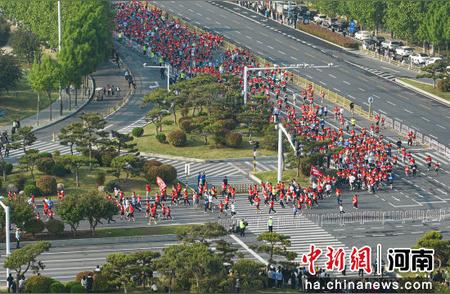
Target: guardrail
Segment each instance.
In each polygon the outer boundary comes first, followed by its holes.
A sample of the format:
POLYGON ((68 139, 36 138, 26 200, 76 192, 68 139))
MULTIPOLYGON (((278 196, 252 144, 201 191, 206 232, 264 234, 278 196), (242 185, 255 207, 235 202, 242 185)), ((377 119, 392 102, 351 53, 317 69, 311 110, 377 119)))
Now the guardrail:
MULTIPOLYGON (((401 135, 406 136, 410 130, 416 134, 416 142, 426 145, 445 156, 450 158, 450 148, 429 136, 422 134, 416 130, 404 124, 401 121, 395 120, 383 114, 373 111, 370 113, 364 106, 358 105, 349 99, 332 91, 327 88, 317 84, 293 72, 294 79, 293 84, 301 88, 311 84, 316 91, 316 93, 322 91, 328 94, 325 95, 325 99, 350 111, 350 102, 354 103, 353 113, 371 121, 375 115, 379 114, 380 118, 385 118, 385 127, 389 127, 401 135)), ((211 32, 194 25, 177 16, 171 15, 169 16, 190 28, 196 31, 212 33, 211 32)), ((222 47, 227 50, 232 50, 239 47, 230 41, 224 40, 222 47)), ((268 64, 273 66, 273 63, 258 55, 253 52, 256 57, 257 62, 261 64, 268 64)), ((149 5, 154 8, 158 8, 154 5, 149 5)))
POLYGON ((327 214, 321 214, 309 213, 309 211, 304 211, 303 215, 311 221, 321 226, 324 225, 335 225, 358 224, 376 223, 383 224, 391 222, 399 223, 414 222, 420 222, 424 223, 431 222, 440 222, 450 218, 450 208, 442 208, 444 209, 420 210, 409 210, 387 211, 361 211, 341 214, 337 213, 327 214))

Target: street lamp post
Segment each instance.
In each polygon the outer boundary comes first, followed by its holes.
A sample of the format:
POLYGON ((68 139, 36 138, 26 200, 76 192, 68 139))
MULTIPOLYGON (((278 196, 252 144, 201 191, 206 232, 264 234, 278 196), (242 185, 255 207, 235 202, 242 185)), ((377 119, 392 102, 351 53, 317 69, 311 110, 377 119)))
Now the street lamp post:
POLYGON ((167 87, 167 92, 170 92, 170 64, 167 64, 159 66, 155 66, 147 65, 147 63, 145 63, 142 65, 146 68, 157 68, 161 69, 162 68, 166 69, 167 78, 166 89, 167 87))
POLYGON ((283 143, 282 145, 283 134, 285 135, 294 151, 296 151, 296 146, 292 139, 292 135, 290 135, 280 122, 277 122, 275 126, 275 127, 278 131, 278 154, 277 175, 277 182, 281 182, 282 180, 283 164, 283 143))
MULTIPOLYGON (((58 0, 58 51, 60 54, 61 50, 62 35, 61 16, 61 2, 62 1, 58 0)), ((60 116, 64 115, 63 114, 63 107, 61 91, 61 82, 59 85, 59 93, 60 111, 60 116)))
MULTIPOLYGON (((6 243, 6 256, 9 256, 10 254, 10 211, 9 206, 5 205, 0 199, 0 204, 4 210, 5 212, 5 229, 6 237, 5 235, 6 243)), ((9 268, 6 268, 6 278, 8 278, 9 274, 9 268)))
POLYGON ((267 70, 276 69, 295 69, 304 68, 302 69, 309 68, 315 69, 318 68, 329 68, 334 66, 332 62, 327 65, 323 65, 303 64, 295 64, 287 66, 279 66, 275 65, 271 67, 264 67, 254 68, 246 66, 244 66, 243 81, 244 79, 244 94, 243 92, 244 100, 244 104, 247 104, 248 92, 248 72, 251 71, 267 70))

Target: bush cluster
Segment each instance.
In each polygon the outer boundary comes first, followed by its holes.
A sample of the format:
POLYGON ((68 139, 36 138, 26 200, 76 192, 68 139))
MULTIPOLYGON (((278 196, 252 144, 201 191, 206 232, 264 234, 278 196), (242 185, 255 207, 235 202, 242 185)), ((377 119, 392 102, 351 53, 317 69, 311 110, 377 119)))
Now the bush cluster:
POLYGON ((49 219, 45 224, 45 226, 48 232, 51 234, 56 236, 62 234, 64 231, 65 226, 63 221, 55 219, 49 219))
POLYGON ((156 181, 156 177, 161 177, 166 183, 170 183, 174 181, 177 177, 177 173, 176 168, 171 165, 163 164, 161 162, 154 160, 149 160, 144 163, 143 172, 147 181, 154 183, 156 181))
POLYGON ((225 136, 225 142, 227 146, 235 148, 241 146, 242 142, 242 136, 240 133, 234 132, 228 132, 225 136))
POLYGON ((181 118, 179 121, 179 125, 181 129, 182 130, 187 133, 191 133, 195 128, 196 126, 191 119, 187 118, 181 118))
POLYGON ((39 188, 35 187, 37 186, 33 184, 27 184, 24 188, 23 190, 26 197, 31 197, 31 195, 37 196, 41 196, 42 194, 42 193, 39 188))
POLYGON ((448 92, 450 89, 450 82, 447 80, 443 80, 441 79, 436 81, 436 87, 439 91, 444 92, 448 92))
POLYGON ((180 130, 172 130, 167 136, 167 141, 172 145, 176 147, 181 147, 186 145, 187 141, 186 133, 184 131, 180 130))
POLYGON ((10 163, 2 162, 4 163, 0 163, 0 175, 3 175, 3 171, 5 168, 5 173, 6 175, 10 175, 13 169, 13 165, 10 163))
POLYGON ((42 193, 42 195, 47 196, 56 194, 57 190, 57 185, 56 178, 52 176, 41 176, 43 177, 39 178, 36 184, 36 186, 42 193))
POLYGON ((98 171, 95 175, 95 179, 97 186, 101 186, 104 185, 106 177, 106 175, 104 171, 98 171))
POLYGON ((144 132, 144 129, 141 127, 136 127, 132 129, 132 136, 136 137, 140 137, 143 136, 144 132))
POLYGON ((105 185, 104 190, 106 192, 112 193, 113 192, 115 187, 119 189, 121 189, 121 185, 119 181, 115 180, 110 180, 112 181, 108 181, 105 185))
POLYGON ((155 136, 158 142, 162 144, 166 144, 167 142, 166 135, 163 133, 157 133, 159 134, 155 134, 157 135, 155 136))
POLYGON ((38 275, 40 276, 36 275, 28 278, 25 282, 25 287, 24 292, 27 293, 49 293, 50 291, 50 286, 57 281, 49 277, 38 275))
POLYGON ((304 24, 301 22, 297 23, 297 28, 301 30, 319 37, 336 44, 344 47, 349 48, 358 49, 359 45, 356 41, 350 38, 331 31, 325 28, 315 24, 310 23, 308 24, 304 24))

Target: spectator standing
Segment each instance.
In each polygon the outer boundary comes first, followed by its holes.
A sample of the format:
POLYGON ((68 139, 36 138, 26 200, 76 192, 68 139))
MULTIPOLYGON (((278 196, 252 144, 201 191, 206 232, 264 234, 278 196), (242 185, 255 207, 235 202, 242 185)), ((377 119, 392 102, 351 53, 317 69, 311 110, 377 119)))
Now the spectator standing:
POLYGON ((12 285, 14 281, 14 278, 13 278, 11 273, 10 273, 6 280, 7 281, 8 293, 10 293, 12 285))
POLYGON ((22 233, 20 228, 16 228, 15 234, 16 242, 16 248, 18 249, 20 248, 20 244, 22 233))

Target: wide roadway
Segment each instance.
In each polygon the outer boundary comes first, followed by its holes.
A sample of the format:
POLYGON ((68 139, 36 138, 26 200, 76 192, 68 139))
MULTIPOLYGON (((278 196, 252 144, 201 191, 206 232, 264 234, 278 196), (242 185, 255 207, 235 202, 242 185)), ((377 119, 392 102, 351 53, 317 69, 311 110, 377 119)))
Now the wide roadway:
MULTIPOLYGON (((422 133, 430 136, 449 147, 450 139, 448 135, 450 127, 450 108, 426 97, 366 71, 349 63, 355 63, 384 71, 393 71, 392 67, 377 61, 348 52, 300 32, 261 18, 258 14, 248 11, 243 12, 240 8, 230 3, 222 2, 213 4, 205 1, 161 1, 156 2, 158 6, 172 13, 182 17, 195 25, 203 27, 211 31, 221 34, 241 46, 246 47, 277 64, 295 64, 299 63, 324 64, 332 63, 338 66, 327 69, 318 69, 298 70, 297 72, 305 77, 346 97, 367 109, 367 100, 369 96, 374 96, 374 110, 404 123, 422 133)), ((396 70, 401 74, 405 74, 403 70, 396 70)))

